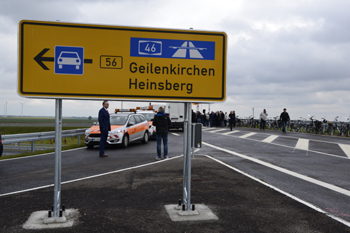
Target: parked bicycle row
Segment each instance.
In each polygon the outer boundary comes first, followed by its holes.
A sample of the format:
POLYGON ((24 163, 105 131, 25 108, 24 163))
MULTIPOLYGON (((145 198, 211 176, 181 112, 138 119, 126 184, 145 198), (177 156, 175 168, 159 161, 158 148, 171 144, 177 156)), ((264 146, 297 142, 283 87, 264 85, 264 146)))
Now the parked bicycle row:
POLYGON ((204 109, 202 114, 198 111, 192 113, 192 122, 202 123, 204 126, 215 127, 242 127, 259 128, 262 130, 266 129, 275 130, 283 130, 283 122, 285 122, 285 130, 289 131, 307 133, 346 136, 350 136, 350 117, 346 117, 346 121, 339 121, 339 115, 333 121, 323 118, 321 120, 315 119, 315 116, 308 115, 308 118, 301 117, 297 120, 290 120, 289 116, 284 107, 284 109, 280 116, 268 117, 265 108, 257 120, 253 116, 245 117, 240 117, 234 113, 236 111, 231 111, 230 113, 219 111, 214 112, 214 111, 206 113, 204 109))
MULTIPOLYGON (((339 115, 333 120, 335 121, 330 121, 324 118, 322 120, 318 120, 313 116, 308 115, 308 119, 301 117, 297 120, 288 121, 286 126, 286 130, 296 132, 331 135, 346 136, 350 136, 350 120, 348 117, 346 122, 339 121, 339 115)), ((260 124, 262 119, 255 119, 251 116, 247 117, 241 118, 238 117, 236 121, 236 126, 241 127, 261 128, 260 124)), ((279 116, 275 116, 277 117, 267 118, 265 125, 265 129, 278 130, 282 130, 283 126, 282 121, 279 116)))

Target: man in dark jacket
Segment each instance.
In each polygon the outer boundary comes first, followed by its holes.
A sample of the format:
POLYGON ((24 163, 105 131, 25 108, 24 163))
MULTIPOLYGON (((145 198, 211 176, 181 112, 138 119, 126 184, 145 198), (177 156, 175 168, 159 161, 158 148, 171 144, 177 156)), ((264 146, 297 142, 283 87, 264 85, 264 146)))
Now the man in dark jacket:
POLYGON ((215 127, 218 127, 219 121, 219 112, 217 111, 214 116, 213 119, 214 119, 214 123, 215 127))
POLYGON ((168 115, 164 112, 164 108, 160 106, 157 114, 154 118, 153 124, 156 128, 157 149, 157 155, 156 159, 159 160, 161 159, 161 142, 163 139, 164 155, 164 159, 168 159, 168 134, 169 128, 171 124, 171 121, 168 115))
POLYGON ((232 110, 229 115, 229 123, 230 129, 232 132, 233 123, 235 119, 235 115, 232 110))
POLYGON ((192 109, 192 120, 191 118, 192 122, 193 123, 197 123, 197 115, 192 109))
POLYGON ((100 151, 99 156, 102 157, 108 157, 105 153, 104 148, 105 150, 105 144, 107 140, 108 135, 108 131, 111 131, 110 122, 110 116, 108 110, 109 104, 107 100, 105 100, 102 105, 104 106, 100 109, 98 116, 99 126, 101 135, 100 138, 100 151))
POLYGON ((215 113, 212 111, 210 114, 210 127, 214 127, 214 117, 215 113))
POLYGON ((283 127, 282 132, 286 133, 286 125, 288 120, 290 123, 290 118, 288 113, 286 112, 286 108, 284 108, 283 111, 280 116, 280 120, 282 121, 283 125, 283 127))
POLYGON ((232 115, 233 120, 232 122, 234 129, 236 125, 236 116, 235 111, 232 111, 233 113, 232 112, 233 116, 232 115))

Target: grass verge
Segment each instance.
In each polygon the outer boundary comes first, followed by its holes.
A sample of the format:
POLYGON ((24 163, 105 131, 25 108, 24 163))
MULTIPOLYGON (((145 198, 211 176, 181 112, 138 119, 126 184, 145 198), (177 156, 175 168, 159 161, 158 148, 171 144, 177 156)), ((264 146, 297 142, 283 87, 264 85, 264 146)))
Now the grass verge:
MULTIPOLYGON (((42 154, 55 152, 55 149, 50 149, 46 150, 41 150, 36 151, 33 153, 28 152, 23 154, 14 155, 4 156, 0 157, 0 160, 10 159, 14 158, 25 157, 29 156, 38 155, 42 154)), ((78 148, 82 147, 86 147, 83 141, 81 145, 67 145, 69 146, 62 147, 62 151, 78 148)))
MULTIPOLYGON (((46 153, 50 153, 55 151, 54 147, 55 143, 55 139, 51 139, 49 140, 43 140, 35 141, 35 144, 44 144, 49 145, 54 148, 52 148, 45 150, 37 150, 32 153, 31 152, 27 152, 22 154, 12 155, 8 155, 0 157, 0 160, 8 159, 13 158, 24 157, 29 156, 42 154, 46 153)), ((62 144, 60 144, 65 146, 63 147, 62 145, 62 151, 76 148, 85 147, 84 138, 84 134, 80 136, 80 145, 78 145, 78 140, 78 136, 72 137, 68 137, 62 138, 62 144)), ((29 143, 31 142, 22 142, 24 143, 18 143, 18 147, 19 147, 23 144, 29 143)))

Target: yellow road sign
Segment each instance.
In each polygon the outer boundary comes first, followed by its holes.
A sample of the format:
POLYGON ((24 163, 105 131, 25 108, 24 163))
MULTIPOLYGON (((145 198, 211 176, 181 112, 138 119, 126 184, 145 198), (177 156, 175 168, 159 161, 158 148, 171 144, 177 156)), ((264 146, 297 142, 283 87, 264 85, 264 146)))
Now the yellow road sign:
POLYGON ((19 25, 19 64, 18 93, 24 97, 82 99, 152 100, 154 101, 207 102, 224 101, 226 94, 226 51, 227 35, 222 32, 126 27, 34 21, 22 20, 19 25))

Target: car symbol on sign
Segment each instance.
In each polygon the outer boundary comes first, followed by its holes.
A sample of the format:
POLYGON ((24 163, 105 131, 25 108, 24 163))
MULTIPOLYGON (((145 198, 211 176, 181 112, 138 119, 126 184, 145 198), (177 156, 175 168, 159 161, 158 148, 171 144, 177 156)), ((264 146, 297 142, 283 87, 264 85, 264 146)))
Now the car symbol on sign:
POLYGON ((62 66, 65 65, 75 65, 77 70, 81 64, 81 59, 79 57, 78 53, 76 52, 62 51, 59 56, 58 59, 57 64, 59 65, 59 69, 62 69, 62 66))

